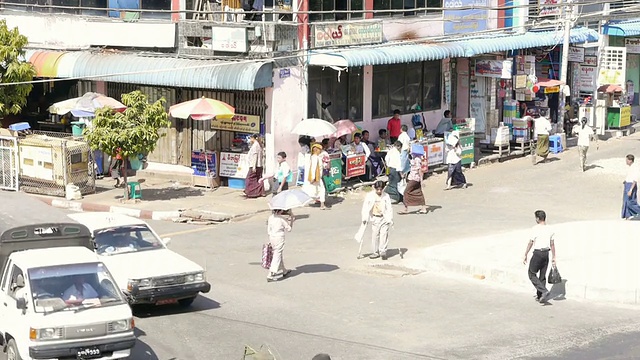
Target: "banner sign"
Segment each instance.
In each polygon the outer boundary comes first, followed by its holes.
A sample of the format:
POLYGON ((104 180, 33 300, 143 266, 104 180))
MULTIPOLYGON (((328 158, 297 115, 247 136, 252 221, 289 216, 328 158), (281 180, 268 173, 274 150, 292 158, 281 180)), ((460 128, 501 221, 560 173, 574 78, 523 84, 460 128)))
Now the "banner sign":
POLYGON ((366 171, 366 156, 363 154, 356 155, 351 155, 347 156, 346 161, 346 178, 350 178, 365 175, 366 171))

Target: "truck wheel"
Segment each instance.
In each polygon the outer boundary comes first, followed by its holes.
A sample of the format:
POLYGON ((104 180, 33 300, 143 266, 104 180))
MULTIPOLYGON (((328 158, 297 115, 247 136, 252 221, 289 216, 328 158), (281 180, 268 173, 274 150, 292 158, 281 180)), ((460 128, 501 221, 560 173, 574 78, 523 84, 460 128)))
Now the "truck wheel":
POLYGON ((182 299, 178 301, 179 305, 183 307, 188 307, 192 305, 192 304, 196 298, 197 297, 192 297, 190 298, 182 299))
POLYGON ((18 349, 15 340, 12 339, 8 341, 7 348, 7 360, 22 360, 18 352, 18 349))

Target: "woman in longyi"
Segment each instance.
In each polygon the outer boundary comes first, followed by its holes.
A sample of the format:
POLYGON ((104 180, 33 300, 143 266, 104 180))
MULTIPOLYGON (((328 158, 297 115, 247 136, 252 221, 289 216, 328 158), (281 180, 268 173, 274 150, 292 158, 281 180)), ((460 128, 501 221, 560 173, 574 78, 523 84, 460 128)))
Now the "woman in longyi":
POLYGON ((324 154, 322 145, 319 143, 314 143, 311 148, 311 155, 308 167, 305 171, 305 182, 303 186, 303 191, 320 203, 320 209, 324 210, 326 209, 325 202, 326 190, 322 178, 324 165, 323 156, 324 154))

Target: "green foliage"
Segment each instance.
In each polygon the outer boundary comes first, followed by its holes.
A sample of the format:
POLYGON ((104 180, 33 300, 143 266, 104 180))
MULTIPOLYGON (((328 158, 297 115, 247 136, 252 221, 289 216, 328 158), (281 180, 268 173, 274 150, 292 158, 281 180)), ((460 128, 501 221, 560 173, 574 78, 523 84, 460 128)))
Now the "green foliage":
MULTIPOLYGON (((9 29, 5 20, 0 20, 0 82, 5 84, 31 81, 36 74, 35 69, 31 63, 18 59, 26 54, 23 49, 28 43, 27 37, 19 33, 17 28, 9 29)), ((0 86, 0 116, 11 114, 19 114, 26 104, 27 98, 32 89, 33 84, 18 84, 14 85, 6 85, 0 86)))
POLYGON ((122 95, 122 103, 128 108, 122 113, 115 112, 109 108, 98 109, 92 123, 92 127, 85 130, 84 136, 92 149, 101 151, 114 157, 116 149, 121 149, 121 154, 126 158, 152 152, 155 148, 159 139, 167 134, 159 134, 159 129, 168 128, 170 124, 167 113, 164 107, 165 99, 161 99, 152 104, 149 103, 146 95, 138 90, 122 95))

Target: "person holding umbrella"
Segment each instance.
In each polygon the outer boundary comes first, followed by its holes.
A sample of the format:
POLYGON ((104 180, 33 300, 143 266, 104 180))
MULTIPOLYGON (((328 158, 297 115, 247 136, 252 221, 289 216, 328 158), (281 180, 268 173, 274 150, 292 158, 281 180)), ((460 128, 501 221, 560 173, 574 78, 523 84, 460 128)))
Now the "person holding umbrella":
POLYGON ((368 193, 365 198, 361 212, 362 220, 362 224, 365 225, 369 222, 372 226, 372 253, 370 256, 371 259, 382 258, 382 260, 387 260, 388 235, 390 226, 393 224, 393 211, 390 195, 384 192, 385 184, 383 181, 376 181, 374 184, 374 190, 368 193))

